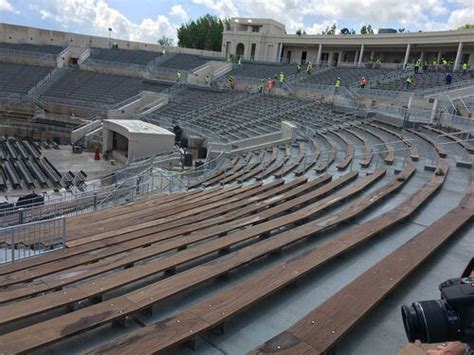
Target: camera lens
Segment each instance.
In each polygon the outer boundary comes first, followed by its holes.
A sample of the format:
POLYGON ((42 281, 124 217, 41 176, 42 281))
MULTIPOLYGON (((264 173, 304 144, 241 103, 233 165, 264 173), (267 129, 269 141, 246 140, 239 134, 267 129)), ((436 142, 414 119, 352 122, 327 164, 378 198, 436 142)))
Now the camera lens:
POLYGON ((438 342, 442 342, 456 339, 460 324, 460 320, 457 314, 449 306, 444 300, 431 300, 412 303, 412 306, 402 306, 401 311, 406 333, 410 342, 417 340, 428 343, 438 342))

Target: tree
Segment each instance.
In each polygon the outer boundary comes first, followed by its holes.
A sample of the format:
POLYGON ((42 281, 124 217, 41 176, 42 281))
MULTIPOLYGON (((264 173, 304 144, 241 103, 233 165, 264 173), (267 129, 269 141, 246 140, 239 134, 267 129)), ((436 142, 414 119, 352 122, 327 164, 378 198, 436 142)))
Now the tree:
POLYGON ((330 28, 328 25, 324 31, 322 31, 322 35, 332 35, 336 34, 336 24, 333 24, 330 28))
POLYGON ((171 47, 173 44, 173 39, 165 36, 164 35, 158 40, 158 44, 165 47, 171 47))
POLYGON ((399 28, 398 31, 400 33, 405 33, 405 28, 399 28))
POLYGON ((474 24, 466 24, 462 26, 457 29, 457 30, 461 30, 474 29, 474 24))
POLYGON ((341 34, 345 35, 349 35, 356 34, 356 31, 353 29, 349 30, 348 28, 342 28, 340 31, 341 34))
POLYGON ((188 23, 183 24, 177 31, 178 41, 178 46, 183 47, 207 50, 217 51, 221 50, 224 26, 227 22, 227 20, 222 20, 218 17, 208 14, 188 23))
POLYGON ((371 25, 365 26, 367 25, 363 25, 360 31, 360 33, 364 35, 369 34, 374 34, 374 32, 371 25))

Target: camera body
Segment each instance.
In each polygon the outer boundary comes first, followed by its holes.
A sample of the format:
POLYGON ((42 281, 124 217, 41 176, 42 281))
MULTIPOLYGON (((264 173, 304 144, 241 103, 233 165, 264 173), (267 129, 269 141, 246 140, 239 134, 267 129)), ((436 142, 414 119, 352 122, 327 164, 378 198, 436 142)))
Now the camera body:
POLYGON ((474 277, 466 277, 447 280, 440 284, 441 299, 437 300, 430 300, 415 302, 410 306, 403 305, 401 308, 404 325, 407 336, 410 342, 414 342, 417 339, 425 343, 432 343, 458 340, 467 343, 472 346, 474 342, 474 277))

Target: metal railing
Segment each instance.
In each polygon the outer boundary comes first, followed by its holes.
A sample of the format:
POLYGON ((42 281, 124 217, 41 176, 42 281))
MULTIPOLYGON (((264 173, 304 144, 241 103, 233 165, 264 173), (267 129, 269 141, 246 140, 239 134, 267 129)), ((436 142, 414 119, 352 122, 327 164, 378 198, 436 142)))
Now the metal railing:
POLYGON ((29 223, 0 229, 0 264, 5 263, 13 262, 50 251, 64 248, 66 236, 66 222, 64 217, 29 223))

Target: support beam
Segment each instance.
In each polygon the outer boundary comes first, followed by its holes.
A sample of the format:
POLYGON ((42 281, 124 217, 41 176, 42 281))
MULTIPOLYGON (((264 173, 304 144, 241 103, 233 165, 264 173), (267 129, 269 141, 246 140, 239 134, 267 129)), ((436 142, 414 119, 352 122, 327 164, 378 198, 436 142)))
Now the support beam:
POLYGON ((354 60, 354 65, 357 65, 358 61, 359 53, 359 51, 355 51, 354 60))
POLYGON ((454 67, 453 69, 454 71, 459 70, 462 54, 463 46, 463 42, 459 42, 458 48, 457 51, 456 58, 454 63, 454 67))
POLYGON ((374 60, 375 55, 375 51, 373 50, 371 51, 370 60, 374 60))
POLYGON ((319 47, 317 56, 316 61, 316 65, 320 65, 321 58, 322 54, 322 44, 319 44, 319 47))
POLYGON ((403 68, 407 68, 406 67, 408 63, 409 57, 410 56, 411 44, 407 44, 407 46, 405 56, 403 67, 403 68))
POLYGON ((343 60, 343 51, 340 51, 338 54, 337 66, 341 65, 340 64, 343 60))
POLYGON ((437 57, 437 64, 440 64, 441 62, 442 55, 442 51, 439 51, 437 57))
POLYGON ((359 56, 358 66, 359 68, 362 64, 363 57, 364 53, 364 44, 361 44, 361 46, 359 56))

